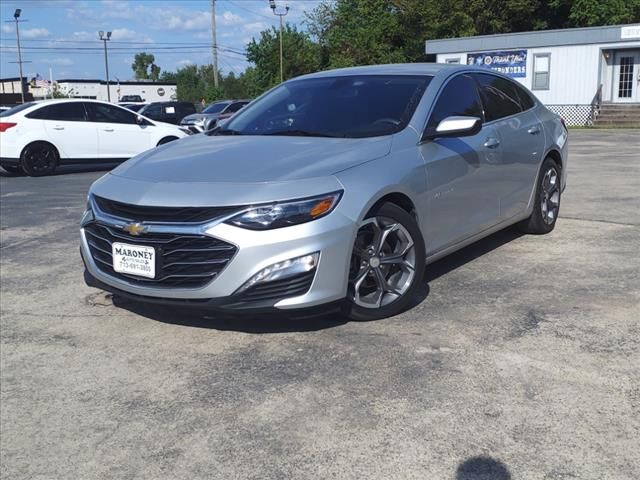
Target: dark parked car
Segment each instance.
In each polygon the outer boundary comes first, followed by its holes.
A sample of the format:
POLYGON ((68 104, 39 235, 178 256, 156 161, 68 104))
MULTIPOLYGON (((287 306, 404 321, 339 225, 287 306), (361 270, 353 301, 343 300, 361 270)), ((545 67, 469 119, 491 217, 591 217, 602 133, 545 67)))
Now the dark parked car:
POLYGON ((175 124, 180 124, 181 120, 188 115, 196 113, 196 110, 194 104, 187 102, 170 101, 168 102, 154 102, 146 105, 140 109, 138 113, 152 119, 157 121, 175 124))
POLYGON ((216 126, 218 121, 229 118, 251 101, 247 99, 240 100, 224 100, 213 103, 207 106, 202 112, 187 116, 181 121, 181 125, 187 127, 194 133, 198 133, 210 130, 216 126))
POLYGON ((143 103, 145 100, 139 95, 125 95, 120 98, 119 103, 143 103))

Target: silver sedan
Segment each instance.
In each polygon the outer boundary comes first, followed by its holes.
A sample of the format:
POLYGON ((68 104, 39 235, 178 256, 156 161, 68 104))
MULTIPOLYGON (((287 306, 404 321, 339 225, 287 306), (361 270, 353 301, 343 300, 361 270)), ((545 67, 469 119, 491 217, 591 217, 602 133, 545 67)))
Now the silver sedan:
POLYGON ((124 163, 92 185, 81 231, 81 248, 87 284, 143 301, 227 311, 287 310, 339 304, 352 319, 372 319, 394 315, 412 306, 427 264, 513 223, 527 233, 542 234, 554 229, 566 180, 567 130, 559 117, 549 111, 520 83, 484 68, 427 64, 409 64, 350 68, 311 74, 285 82, 251 103, 222 127, 150 150, 124 163))

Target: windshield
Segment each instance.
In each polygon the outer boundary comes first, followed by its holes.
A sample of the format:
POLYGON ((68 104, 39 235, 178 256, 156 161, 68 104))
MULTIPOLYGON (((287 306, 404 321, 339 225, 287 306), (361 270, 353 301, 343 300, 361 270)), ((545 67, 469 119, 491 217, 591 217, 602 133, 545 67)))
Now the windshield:
POLYGON ((36 102, 29 102, 19 105, 15 106, 7 110, 3 111, 0 113, 0 117, 7 117, 26 109, 36 104, 34 103, 36 102))
POLYGON ((407 125, 417 105, 432 77, 396 75, 364 75, 306 79, 290 81, 276 88, 239 112, 218 132, 245 135, 288 135, 357 138, 387 135, 400 131, 407 125))
POLYGON ((204 109, 203 109, 202 113, 208 114, 212 114, 219 113, 227 106, 230 104, 227 102, 217 102, 219 103, 215 103, 211 104, 204 109))

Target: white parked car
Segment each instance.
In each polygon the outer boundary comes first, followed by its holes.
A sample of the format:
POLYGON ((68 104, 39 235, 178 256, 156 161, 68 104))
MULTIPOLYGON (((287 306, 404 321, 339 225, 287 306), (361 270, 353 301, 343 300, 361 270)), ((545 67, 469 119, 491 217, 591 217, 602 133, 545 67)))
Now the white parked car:
POLYGON ((190 131, 173 125, 155 121, 113 104, 88 99, 61 99, 26 103, 0 113, 0 166, 12 173, 22 171, 31 176, 51 175, 59 164, 123 161, 149 149, 189 135, 190 131))

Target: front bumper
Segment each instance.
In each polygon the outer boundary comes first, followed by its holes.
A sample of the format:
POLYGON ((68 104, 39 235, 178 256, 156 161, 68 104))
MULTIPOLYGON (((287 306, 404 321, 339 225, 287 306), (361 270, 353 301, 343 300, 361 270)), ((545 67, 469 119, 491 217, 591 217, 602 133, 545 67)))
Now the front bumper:
MULTIPOLYGON (((277 309, 296 309, 316 306, 340 300, 346 296, 351 251, 356 231, 356 225, 337 210, 322 219, 300 225, 265 231, 253 231, 218 222, 201 227, 199 232, 237 246, 237 252, 222 271, 212 281, 200 288, 157 287, 137 284, 110 275, 98 267, 91 254, 85 229, 81 229, 81 251, 89 280, 87 284, 119 293, 124 291, 130 296, 136 296, 142 301, 157 300, 150 303, 160 303, 164 300, 181 304, 190 304, 213 307, 220 306, 237 309, 273 307, 277 309), (243 301, 234 293, 249 279, 263 269, 275 263, 310 254, 314 252, 320 252, 320 258, 309 289, 301 295, 275 299, 270 303, 263 300, 255 305, 243 301)), ((103 218, 97 217, 95 221, 104 222, 103 218)), ((167 224, 163 228, 172 228, 167 224)))

